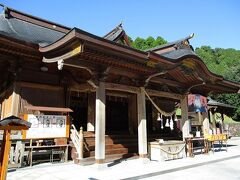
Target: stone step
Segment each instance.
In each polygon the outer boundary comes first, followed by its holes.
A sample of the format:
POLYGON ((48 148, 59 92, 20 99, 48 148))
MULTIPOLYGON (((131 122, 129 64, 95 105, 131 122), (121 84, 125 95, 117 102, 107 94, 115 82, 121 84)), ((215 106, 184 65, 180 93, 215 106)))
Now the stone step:
MULTIPOLYGON (((111 162, 115 164, 116 163, 120 163, 122 161, 133 159, 135 159, 139 157, 137 154, 138 153, 130 153, 126 154, 122 154, 106 155, 105 158, 104 163, 108 163, 111 162)), ((77 159, 76 159, 75 163, 77 164, 84 165, 88 165, 95 164, 95 157, 87 157, 89 158, 77 159)), ((111 164, 108 165, 111 166, 111 164)))
MULTIPOLYGON (((122 154, 125 154, 137 152, 137 148, 135 147, 131 147, 133 148, 120 148, 110 149, 106 149, 105 154, 106 155, 122 154)), ((87 151, 89 152, 84 152, 84 157, 90 157, 95 156, 95 151, 87 151)))
MULTIPOLYGON (((135 145, 138 141, 138 139, 113 139, 115 140, 111 139, 106 139, 105 142, 106 145, 119 144, 129 144, 134 143, 135 145)), ((88 146, 94 146, 95 144, 95 140, 89 140, 85 139, 87 140, 85 141, 88 146)))
MULTIPOLYGON (((125 148, 130 148, 138 146, 138 144, 136 143, 126 143, 124 144, 106 144, 105 148, 108 149, 125 148)), ((88 146, 88 148, 90 151, 94 151, 95 149, 95 144, 93 145, 88 146)))

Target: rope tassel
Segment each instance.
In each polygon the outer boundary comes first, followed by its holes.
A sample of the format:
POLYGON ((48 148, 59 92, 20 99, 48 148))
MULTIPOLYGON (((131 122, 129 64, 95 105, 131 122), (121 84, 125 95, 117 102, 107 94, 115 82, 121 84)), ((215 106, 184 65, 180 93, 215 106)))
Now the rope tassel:
POLYGON ((145 89, 141 87, 141 88, 147 97, 150 101, 160 114, 164 115, 165 116, 169 116, 169 117, 175 114, 176 110, 176 108, 174 111, 170 112, 166 112, 160 109, 155 103, 152 99, 148 94, 145 89))

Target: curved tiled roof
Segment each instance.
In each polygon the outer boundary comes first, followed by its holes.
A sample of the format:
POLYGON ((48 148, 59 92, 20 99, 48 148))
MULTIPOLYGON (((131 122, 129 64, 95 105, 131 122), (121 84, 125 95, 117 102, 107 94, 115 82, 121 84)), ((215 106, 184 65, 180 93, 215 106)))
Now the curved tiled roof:
POLYGON ((13 17, 7 18, 6 19, 5 14, 0 14, 0 34, 14 38, 20 40, 36 44, 43 47, 52 43, 56 41, 65 35, 65 33, 57 31, 44 27, 21 20, 13 17))
POLYGON ((185 56, 192 55, 193 55, 197 56, 194 51, 193 51, 189 49, 176 49, 176 50, 163 53, 161 55, 172 60, 176 60, 185 56))
POLYGON ((210 106, 217 106, 227 108, 236 108, 233 106, 228 104, 222 103, 212 99, 210 97, 206 98, 208 99, 208 103, 206 103, 210 106))

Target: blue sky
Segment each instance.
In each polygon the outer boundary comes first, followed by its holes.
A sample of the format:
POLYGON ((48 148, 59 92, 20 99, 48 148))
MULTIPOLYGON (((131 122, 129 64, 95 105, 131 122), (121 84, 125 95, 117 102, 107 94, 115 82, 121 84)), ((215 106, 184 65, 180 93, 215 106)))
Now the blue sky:
POLYGON ((129 36, 133 38, 153 36, 155 38, 161 36, 170 42, 183 38, 194 32, 196 36, 190 41, 194 48, 204 45, 209 45, 212 47, 231 48, 240 49, 240 0, 171 0, 167 1, 161 0, 87 0, 41 0, 37 1, 23 0, 0 0, 5 5, 24 12, 71 27, 76 27, 97 35, 102 36, 111 30, 122 21, 125 29, 129 36))

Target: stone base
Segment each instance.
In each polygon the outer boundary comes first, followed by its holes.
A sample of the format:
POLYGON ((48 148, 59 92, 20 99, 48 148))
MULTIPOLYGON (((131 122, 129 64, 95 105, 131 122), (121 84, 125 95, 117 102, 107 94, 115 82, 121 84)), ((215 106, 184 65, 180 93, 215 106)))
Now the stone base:
POLYGON ((104 163, 104 159, 96 159, 95 163, 96 161, 96 164, 103 164, 104 163))
POLYGON ((148 158, 141 158, 141 157, 137 160, 141 163, 143 164, 147 164, 150 163, 150 159, 148 158))
POLYGON ((139 154, 139 157, 142 158, 148 158, 148 154, 139 154))
POLYGON ((96 162, 93 166, 94 168, 100 171, 103 171, 108 169, 107 163, 97 164, 96 162))

